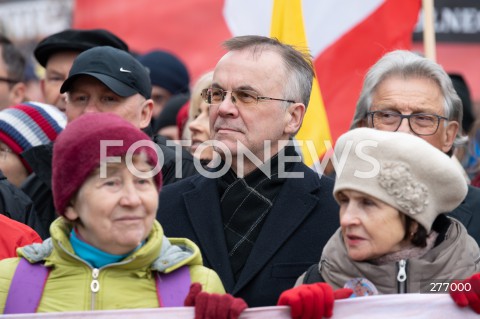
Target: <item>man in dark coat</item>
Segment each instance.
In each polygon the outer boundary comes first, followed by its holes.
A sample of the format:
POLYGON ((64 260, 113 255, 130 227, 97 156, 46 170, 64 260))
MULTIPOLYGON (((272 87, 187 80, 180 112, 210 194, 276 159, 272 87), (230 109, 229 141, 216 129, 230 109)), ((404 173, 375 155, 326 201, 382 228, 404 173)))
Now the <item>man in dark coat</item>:
POLYGON ((230 39, 224 43, 228 53, 223 56, 215 68, 212 87, 202 91, 203 98, 210 106, 210 119, 211 135, 216 151, 221 159, 220 166, 166 187, 162 190, 157 216, 168 236, 190 238, 200 247, 205 265, 215 270, 222 280, 227 292, 245 299, 250 307, 275 305, 281 292, 293 286, 297 277, 319 259, 324 245, 338 227, 338 207, 332 196, 333 181, 326 177, 320 177, 302 163, 291 142, 302 123, 309 100, 314 74, 310 57, 274 39, 258 36, 243 36, 230 39))

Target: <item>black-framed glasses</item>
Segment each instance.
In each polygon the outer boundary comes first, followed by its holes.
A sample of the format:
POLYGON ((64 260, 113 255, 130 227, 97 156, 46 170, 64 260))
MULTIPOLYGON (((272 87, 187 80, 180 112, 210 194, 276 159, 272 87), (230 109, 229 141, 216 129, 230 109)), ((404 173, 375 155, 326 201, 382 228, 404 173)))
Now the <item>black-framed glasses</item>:
POLYGON ((400 126, 403 119, 407 119, 411 131, 417 135, 424 136, 432 135, 436 133, 438 129, 441 120, 448 120, 448 118, 436 114, 418 113, 406 115, 397 112, 389 111, 375 111, 366 113, 375 129, 387 131, 397 131, 400 126))
POLYGON ((233 104, 237 105, 238 102, 242 105, 256 105, 260 101, 271 100, 287 102, 291 103, 295 103, 295 101, 291 100, 259 96, 257 92, 249 90, 238 90, 226 91, 222 89, 218 88, 209 88, 202 90, 201 95, 204 101, 209 104, 213 105, 217 105, 222 103, 225 99, 227 93, 231 93, 231 99, 233 104))
POLYGON ((20 81, 4 77, 0 77, 0 82, 5 82, 11 84, 15 84, 19 82, 20 82, 20 81))

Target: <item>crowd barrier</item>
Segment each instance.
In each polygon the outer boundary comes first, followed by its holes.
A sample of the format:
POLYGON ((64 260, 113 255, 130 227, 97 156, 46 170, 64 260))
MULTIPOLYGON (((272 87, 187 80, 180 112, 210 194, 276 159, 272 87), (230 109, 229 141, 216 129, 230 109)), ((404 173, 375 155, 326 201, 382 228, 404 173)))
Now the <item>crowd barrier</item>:
MULTIPOLYGON (((336 301, 333 319, 382 319, 387 318, 394 319, 399 318, 418 319, 423 318, 448 319, 459 318, 466 319, 479 317, 469 308, 460 308, 455 305, 448 294, 403 294, 401 295, 382 295, 348 299, 336 301)), ((194 309, 189 307, 181 308, 145 309, 101 311, 49 313, 30 315, 26 314, 10 315, 1 316, 2 319, 13 318, 58 319, 78 319, 82 318, 109 319, 168 319, 166 318, 194 319, 194 309)), ((240 319, 290 319, 289 307, 269 307, 249 308, 241 315, 240 319)))

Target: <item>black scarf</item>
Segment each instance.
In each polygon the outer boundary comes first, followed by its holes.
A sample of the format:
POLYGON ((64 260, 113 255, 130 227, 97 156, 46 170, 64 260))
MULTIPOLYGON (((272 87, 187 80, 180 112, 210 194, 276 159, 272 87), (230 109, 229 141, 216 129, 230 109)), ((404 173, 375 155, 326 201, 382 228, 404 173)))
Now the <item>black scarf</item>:
MULTIPOLYGON (((258 168, 243 178, 238 178, 235 172, 231 169, 224 175, 218 179, 218 184, 225 237, 231 265, 235 280, 238 280, 244 265, 251 251, 275 200, 285 180, 283 176, 279 178, 278 173, 279 162, 278 153, 262 166, 271 165, 270 177, 268 176, 259 168, 258 168)), ((286 156, 298 156, 293 147, 288 146, 283 149, 286 156)), ((285 162, 284 167, 286 172, 290 172, 293 166, 294 162, 285 162)))

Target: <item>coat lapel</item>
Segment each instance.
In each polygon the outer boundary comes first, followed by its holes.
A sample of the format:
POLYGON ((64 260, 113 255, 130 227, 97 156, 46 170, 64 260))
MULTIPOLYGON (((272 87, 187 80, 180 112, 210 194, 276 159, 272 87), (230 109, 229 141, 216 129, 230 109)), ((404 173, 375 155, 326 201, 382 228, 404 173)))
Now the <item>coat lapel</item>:
POLYGON ((200 178, 198 183, 194 183, 194 190, 184 193, 184 200, 189 217, 196 236, 198 239, 198 243, 204 259, 208 262, 211 268, 217 272, 221 279, 227 292, 232 291, 234 284, 234 277, 231 268, 224 234, 216 180, 207 178, 200 178))
MULTIPOLYGON (((275 254, 288 239, 291 234, 299 227, 318 203, 318 198, 311 193, 320 187, 319 179, 310 176, 310 178, 292 178, 287 180, 279 193, 255 244, 245 265, 240 277, 233 290, 232 295, 236 293, 244 287, 264 266, 275 254)), ((293 170, 296 172, 303 172, 305 176, 308 174, 316 174, 308 168, 297 163, 293 170)))

